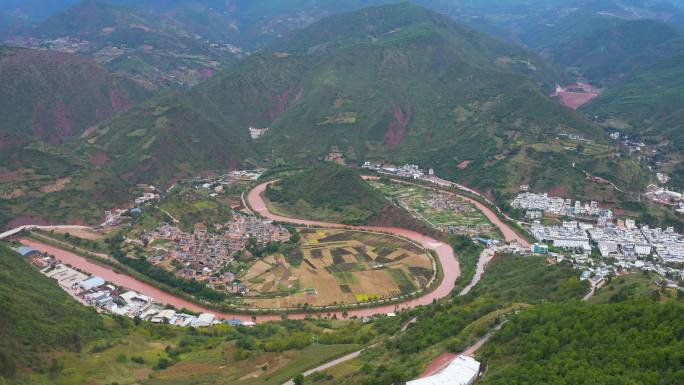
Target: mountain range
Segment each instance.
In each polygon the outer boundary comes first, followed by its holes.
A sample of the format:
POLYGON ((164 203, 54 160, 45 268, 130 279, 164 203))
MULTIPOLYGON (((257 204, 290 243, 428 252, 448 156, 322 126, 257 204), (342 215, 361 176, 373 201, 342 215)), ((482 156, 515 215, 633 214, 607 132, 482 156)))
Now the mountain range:
POLYGON ((0 47, 0 92, 3 96, 0 100, 0 113, 3 118, 0 122, 0 130, 6 137, 20 137, 24 140, 34 138, 54 144, 62 142, 66 139, 80 134, 88 127, 129 109, 134 105, 151 95, 148 91, 129 79, 114 75, 93 61, 79 56, 57 52, 5 47, 0 47))
POLYGON ((354 165, 366 160, 413 162, 435 168, 440 175, 456 179, 498 197, 524 183, 546 190, 565 185, 574 193, 583 195, 589 183, 584 176, 586 169, 624 186, 640 187, 646 179, 644 171, 631 161, 609 157, 610 147, 599 147, 590 154, 575 150, 576 144, 558 139, 558 134, 583 136, 599 143, 605 142, 602 130, 578 113, 565 108, 546 95, 557 83, 567 82, 566 75, 540 57, 516 45, 497 40, 429 10, 405 2, 332 16, 282 38, 272 47, 252 55, 192 89, 164 94, 138 105, 126 113, 92 126, 67 145, 71 163, 81 164, 76 182, 46 196, 42 193, 40 204, 27 205, 23 194, 7 204, 64 219, 90 210, 115 205, 138 183, 170 184, 177 178, 263 164, 319 162, 333 153, 354 165), (251 139, 248 127, 270 128, 258 141, 251 139))
POLYGON ((545 95, 563 77, 543 60, 519 47, 495 40, 430 11, 407 4, 366 9, 325 19, 283 39, 271 49, 256 54, 187 93, 155 99, 119 118, 101 125, 88 139, 89 143, 112 155, 122 149, 121 158, 134 173, 159 182, 182 171, 182 165, 189 164, 214 169, 252 161, 256 158, 302 162, 321 161, 332 151, 339 151, 351 164, 364 159, 417 161, 487 188, 500 188, 525 181, 526 177, 510 180, 506 157, 522 156, 526 145, 552 138, 560 132, 580 133, 589 137, 601 137, 601 131, 580 115, 566 110, 545 95), (268 133, 254 144, 249 138, 249 126, 270 128, 268 133), (183 155, 168 139, 168 129, 185 149, 183 155), (169 164, 163 154, 175 154, 177 163, 169 164), (474 163, 472 168, 458 169, 463 162, 474 163), (221 134, 225 136, 222 147, 215 147, 221 134))
POLYGON ((43 20, 25 26, 7 38, 8 44, 29 48, 49 49, 92 57, 109 70, 132 79, 152 91, 158 92, 173 88, 191 87, 215 72, 234 61, 243 54, 237 47, 224 43, 211 41, 189 32, 183 23, 158 17, 150 11, 133 9, 92 0, 84 0, 43 20))
MULTIPOLYGON (((630 13, 614 12, 615 2, 583 4, 581 9, 568 11, 566 1, 525 17, 558 17, 553 24, 531 23, 512 40, 526 41, 529 49, 496 39, 444 16, 407 3, 370 8, 328 17, 298 31, 283 27, 276 42, 233 65, 233 57, 224 58, 196 88, 163 93, 143 103, 138 103, 173 86, 166 82, 178 67, 201 78, 201 69, 189 67, 177 50, 199 50, 205 59, 213 56, 202 39, 193 38, 187 22, 174 21, 186 7, 212 7, 224 17, 239 15, 276 20, 286 11, 328 13, 373 2, 344 3, 336 8, 327 2, 288 4, 268 10, 236 2, 226 11, 211 2, 119 2, 115 5, 84 0, 31 26, 32 35, 54 40, 64 36, 89 43, 79 54, 92 56, 100 65, 90 62, 102 84, 87 77, 82 86, 106 90, 102 93, 76 89, 68 74, 51 76, 63 89, 42 90, 43 83, 32 78, 15 78, 39 86, 21 91, 30 103, 18 110, 6 105, 5 147, 12 143, 13 152, 5 152, 5 174, 31 168, 31 188, 47 189, 48 194, 16 190, 16 183, 26 183, 27 178, 9 177, 3 192, 10 214, 33 207, 36 215, 48 211, 56 218, 67 219, 119 203, 139 183, 171 184, 177 178, 253 165, 316 162, 336 156, 353 165, 365 160, 414 162, 434 168, 440 175, 460 181, 502 200, 522 183, 547 191, 567 184, 573 195, 593 197, 585 171, 637 191, 649 180, 642 164, 613 156, 603 130, 622 126, 626 133, 659 145, 661 152, 647 164, 671 174, 673 187, 682 183, 677 134, 677 71, 683 42, 675 10, 657 14, 655 2, 634 2, 630 13), (566 84, 578 78, 604 88, 602 95, 573 113, 546 96, 558 84, 566 84), (582 152, 564 138, 568 133, 595 141, 599 147, 582 152), (103 60, 101 53, 119 45, 129 49, 112 60, 103 60), (259 140, 250 139, 249 127, 269 129, 259 140), (59 110, 61 100, 76 101, 77 109, 59 110), (53 192, 52 184, 70 176, 70 182, 53 192), (654 93, 642 92, 658 79, 654 93), (86 95, 83 100, 68 97, 73 94, 86 95), (164 17, 150 17, 154 8, 164 17), (41 166, 29 168, 32 158, 41 166), (52 107, 42 112, 40 102, 52 107), (40 196, 40 204, 27 204, 40 196)), ((23 50, 27 63, 40 57, 37 51, 23 50)), ((262 37, 247 44, 255 48, 273 39, 262 37)), ((484 12, 487 4, 479 3, 468 12, 484 12)), ((76 60, 76 55, 53 55, 61 60, 76 60)), ((511 16, 516 11, 505 7, 497 12, 511 16)), ((429 2, 436 9, 447 3, 429 2)))

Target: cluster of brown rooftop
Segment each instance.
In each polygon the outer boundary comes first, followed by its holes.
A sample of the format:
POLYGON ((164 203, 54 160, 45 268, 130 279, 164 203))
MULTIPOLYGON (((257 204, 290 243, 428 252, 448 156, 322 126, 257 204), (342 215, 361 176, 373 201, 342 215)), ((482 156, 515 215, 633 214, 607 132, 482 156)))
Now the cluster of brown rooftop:
POLYGON ((291 233, 285 228, 275 224, 271 221, 235 212, 229 222, 222 224, 214 224, 210 230, 204 223, 196 224, 192 233, 187 233, 172 225, 165 224, 153 230, 145 232, 142 237, 143 242, 153 247, 162 241, 158 249, 163 252, 147 259, 150 262, 173 271, 181 278, 207 282, 210 287, 217 288, 225 288, 228 292, 244 293, 244 287, 235 281, 235 277, 232 273, 223 271, 225 266, 233 261, 236 253, 245 249, 251 237, 259 246, 272 242, 283 242, 289 240, 291 233))

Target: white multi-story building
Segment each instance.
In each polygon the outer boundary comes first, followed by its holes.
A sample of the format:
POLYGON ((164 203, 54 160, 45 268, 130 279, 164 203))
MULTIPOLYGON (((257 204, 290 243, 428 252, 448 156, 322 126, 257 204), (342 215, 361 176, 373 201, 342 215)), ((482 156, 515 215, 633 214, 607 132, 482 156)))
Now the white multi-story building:
POLYGON ((511 206, 515 209, 537 210, 556 215, 575 217, 586 217, 591 216, 612 218, 612 211, 607 209, 600 209, 597 201, 591 201, 588 203, 583 204, 579 201, 573 201, 570 199, 549 196, 547 193, 539 194, 525 192, 520 194, 512 201, 511 206))

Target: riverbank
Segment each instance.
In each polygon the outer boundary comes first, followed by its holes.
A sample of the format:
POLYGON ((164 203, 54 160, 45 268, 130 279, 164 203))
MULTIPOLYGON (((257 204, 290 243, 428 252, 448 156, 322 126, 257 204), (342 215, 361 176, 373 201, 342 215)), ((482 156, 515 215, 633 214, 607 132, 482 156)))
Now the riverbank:
MULTIPOLYGON (((262 322, 282 319, 282 314, 286 314, 289 319, 301 319, 319 314, 326 317, 363 317, 394 312, 402 309, 429 304, 434 300, 448 295, 453 288, 454 283, 460 272, 459 265, 450 246, 445 243, 415 232, 402 229, 367 226, 362 226, 354 229, 364 231, 375 231, 392 234, 412 241, 434 252, 439 262, 440 283, 435 289, 422 296, 398 303, 391 303, 373 307, 363 308, 329 309, 318 309, 304 312, 295 310, 291 312, 284 311, 280 314, 258 314, 261 309, 245 309, 245 313, 218 311, 164 291, 148 283, 117 271, 112 267, 94 262, 73 252, 32 239, 22 238, 22 243, 37 250, 54 255, 62 261, 88 273, 99 276, 117 285, 131 289, 153 298, 159 303, 173 306, 179 309, 185 308, 195 312, 208 312, 225 319, 254 320, 262 322)), ((263 207, 258 213, 270 219, 302 225, 336 228, 345 228, 349 226, 340 224, 304 221, 297 219, 271 215, 265 207, 263 200, 257 199, 265 187, 264 183, 250 192, 248 199, 251 207, 263 207)))

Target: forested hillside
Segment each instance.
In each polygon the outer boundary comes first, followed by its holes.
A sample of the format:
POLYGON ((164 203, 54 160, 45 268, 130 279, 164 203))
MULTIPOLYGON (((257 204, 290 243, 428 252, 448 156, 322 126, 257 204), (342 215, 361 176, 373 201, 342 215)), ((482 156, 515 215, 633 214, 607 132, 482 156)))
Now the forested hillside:
POLYGON ((74 55, 56 52, 24 49, 0 46, 0 114, 3 118, 0 122, 0 136, 22 138, 17 140, 28 140, 35 139, 55 144, 81 134, 86 128, 114 115, 127 110, 150 95, 146 90, 128 79, 115 76, 93 61, 74 55))
POLYGON ((37 370, 47 372, 51 363, 49 356, 43 353, 53 350, 65 350, 79 352, 84 344, 104 331, 104 324, 98 314, 93 309, 85 307, 65 293, 56 282, 43 276, 36 270, 21 256, 5 244, 0 244, 0 381, 3 377, 11 377, 21 371, 37 370))
POLYGON ((684 382, 684 325, 681 321, 684 311, 684 302, 661 303, 647 301, 629 302, 600 305, 589 305, 585 303, 546 304, 521 313, 512 319, 486 346, 480 356, 488 363, 488 370, 482 384, 553 384, 557 385, 604 384, 676 384, 684 382))
MULTIPOLYGON (((320 160, 337 147, 348 162, 355 163, 367 159, 412 160, 485 189, 501 189, 518 184, 528 177, 508 169, 513 157, 521 158, 531 166, 549 164, 544 157, 530 157, 524 148, 540 141, 546 141, 561 132, 578 132, 600 140, 602 133, 582 116, 558 105, 544 94, 557 82, 559 75, 541 59, 518 47, 500 42, 462 26, 447 18, 410 4, 399 4, 330 17, 286 38, 272 50, 256 54, 186 94, 159 98, 93 132, 90 141, 95 147, 111 154, 117 166, 130 170, 136 178, 144 168, 146 178, 159 181, 186 169, 184 164, 211 169, 248 162, 255 156, 249 144, 248 127, 271 128, 256 145, 262 157, 270 161, 308 162, 320 160), (185 144, 184 151, 175 151, 171 145, 176 139, 185 144), (172 142, 167 133, 171 127, 176 135, 172 142), (172 153, 177 162, 167 162, 165 157, 172 153), (116 159, 116 149, 123 150, 122 156, 116 159), (472 165, 466 168, 455 167, 462 163, 472 165), (228 147, 219 151, 218 142, 228 147)), ((573 153, 560 153, 557 165, 573 176, 570 166, 573 160, 590 168, 622 169, 609 159, 584 159, 573 153)), ((640 184, 638 169, 610 175, 619 183, 640 184)), ((534 176, 530 183, 543 180, 544 187, 552 187, 557 181, 534 176)))
POLYGON ((366 224, 391 224, 408 226, 415 225, 411 219, 410 215, 387 201, 380 192, 372 187, 355 171, 349 168, 330 163, 324 163, 311 169, 288 176, 269 186, 265 195, 277 210, 290 215, 325 221, 357 225, 366 224))
POLYGON ((92 207, 113 207, 138 184, 170 185, 174 179, 196 176, 200 172, 220 172, 241 167, 289 163, 310 164, 323 160, 331 151, 337 151, 351 166, 367 160, 413 162, 497 197, 517 189, 520 184, 529 184, 534 190, 551 190, 562 185, 575 195, 585 195, 591 182, 585 178, 584 170, 607 179, 630 190, 639 190, 647 180, 644 170, 632 160, 612 157, 601 128, 546 96, 556 83, 564 81, 563 75, 539 57, 518 46, 498 41, 424 8, 402 3, 333 16, 292 34, 270 49, 253 55, 189 91, 163 94, 89 130, 81 138, 77 156, 85 165, 79 168, 78 184, 69 185, 37 203, 24 193, 2 203, 13 210, 63 220, 79 213, 78 220, 93 221, 92 207), (559 134, 576 133, 592 141, 591 149, 576 142, 556 139, 559 134), (250 138, 248 127, 269 128, 267 134, 255 141, 250 138))
POLYGON ((668 24, 653 20, 625 20, 614 18, 583 15, 581 14, 563 19, 551 32, 535 34, 534 48, 547 54, 558 65, 598 86, 609 86, 618 82, 638 69, 651 65, 659 61, 684 52, 684 35, 674 27, 668 24))

